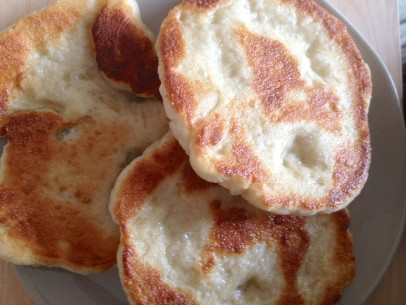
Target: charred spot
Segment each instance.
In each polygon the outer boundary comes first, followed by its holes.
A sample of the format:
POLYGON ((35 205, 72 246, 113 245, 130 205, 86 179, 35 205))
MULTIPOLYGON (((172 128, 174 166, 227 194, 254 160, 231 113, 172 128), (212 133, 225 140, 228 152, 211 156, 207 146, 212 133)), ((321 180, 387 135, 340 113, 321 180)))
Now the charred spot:
POLYGON ((184 188, 186 193, 198 192, 202 192, 209 188, 213 186, 215 186, 215 184, 207 182, 208 181, 204 180, 197 175, 191 166, 189 162, 185 162, 185 164, 182 172, 183 174, 184 188))
POLYGON ((148 96, 159 95, 158 91, 160 83, 158 75, 158 62, 153 43, 150 39, 144 32, 142 28, 137 26, 123 9, 105 6, 97 17, 92 29, 92 33, 96 55, 96 61, 99 68, 107 77, 115 81, 124 83, 129 85, 133 93, 148 96))

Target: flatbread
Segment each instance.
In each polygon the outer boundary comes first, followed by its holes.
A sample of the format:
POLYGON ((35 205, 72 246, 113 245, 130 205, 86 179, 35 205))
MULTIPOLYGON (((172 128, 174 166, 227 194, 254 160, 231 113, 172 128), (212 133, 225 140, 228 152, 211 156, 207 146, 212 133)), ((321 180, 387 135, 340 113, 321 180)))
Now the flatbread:
POLYGON ((0 258, 16 264, 62 267, 75 272, 88 273, 105 271, 116 263, 116 253, 119 240, 118 226, 112 222, 108 209, 110 192, 119 173, 125 165, 168 130, 167 121, 161 101, 157 100, 159 81, 157 70, 157 60, 151 35, 142 24, 136 2, 124 0, 71 1, 61 0, 19 21, 0 35, 0 132, 7 140, 1 159, 0 180, 0 258), (136 95, 149 97, 140 99, 136 95))
POLYGON ((230 190, 232 194, 241 195, 254 206, 277 214, 312 215, 318 213, 330 213, 346 207, 359 193, 367 179, 371 153, 367 115, 371 93, 371 79, 369 70, 343 24, 313 1, 271 0, 222 0, 210 1, 184 0, 172 10, 164 21, 157 42, 161 91, 171 130, 189 156, 193 168, 202 179, 218 183, 230 190))
POLYGON ((211 184, 198 177, 191 168, 186 154, 172 135, 168 133, 163 139, 155 143, 122 171, 112 192, 110 208, 113 217, 120 226, 121 238, 117 259, 121 282, 131 304, 226 304, 230 305, 291 304, 338 304, 342 290, 352 279, 354 274, 354 261, 352 237, 348 230, 349 215, 346 209, 329 215, 319 215, 307 217, 276 215, 257 209, 238 196, 233 196, 225 189, 215 184, 211 184))

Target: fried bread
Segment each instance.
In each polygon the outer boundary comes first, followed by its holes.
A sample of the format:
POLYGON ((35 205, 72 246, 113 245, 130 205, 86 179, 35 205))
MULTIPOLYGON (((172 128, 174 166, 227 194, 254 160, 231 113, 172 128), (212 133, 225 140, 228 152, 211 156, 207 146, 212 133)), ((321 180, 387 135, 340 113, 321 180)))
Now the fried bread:
POLYGON ((311 0, 296 1, 288 0, 221 0, 211 1, 185 0, 170 11, 161 28, 156 47, 159 60, 160 89, 171 130, 189 156, 192 167, 200 177, 210 182, 219 183, 234 194, 243 196, 248 202, 261 209, 279 214, 310 215, 318 213, 330 213, 344 208, 358 195, 367 178, 371 154, 367 116, 371 94, 371 78, 369 69, 342 22, 311 0))
POLYGON ((136 2, 124 0, 60 0, 21 20, 0 34, 0 134, 7 139, 1 159, 0 180, 0 258, 16 264, 60 267, 76 272, 85 273, 102 272, 115 265, 119 234, 118 227, 111 219, 108 209, 109 197, 116 178, 124 166, 153 142, 167 132, 168 125, 162 103, 157 99, 159 82, 157 71, 157 60, 151 35, 142 23, 136 2))
POLYGON ((239 196, 232 196, 227 189, 199 178, 191 168, 188 157, 173 136, 169 132, 163 139, 155 143, 123 170, 113 188, 110 206, 112 217, 120 226, 121 238, 117 259, 121 282, 131 304, 267 304, 332 304, 338 304, 342 290, 352 279, 354 274, 354 260, 352 238, 348 230, 349 215, 346 209, 327 215, 322 214, 308 217, 277 215, 255 208, 239 196))

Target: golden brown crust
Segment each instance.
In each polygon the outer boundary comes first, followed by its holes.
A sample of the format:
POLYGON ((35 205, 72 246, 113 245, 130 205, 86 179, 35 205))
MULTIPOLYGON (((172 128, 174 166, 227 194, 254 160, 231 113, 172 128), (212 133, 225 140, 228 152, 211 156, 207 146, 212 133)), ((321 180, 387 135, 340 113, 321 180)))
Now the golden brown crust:
POLYGON ((115 255, 119 239, 116 229, 107 232, 97 221, 90 221, 88 205, 105 181, 106 173, 112 171, 114 166, 104 151, 113 142, 114 130, 105 140, 105 147, 98 147, 99 151, 93 151, 95 138, 90 135, 73 144, 63 139, 58 139, 60 132, 75 126, 83 129, 92 128, 92 124, 80 122, 65 122, 60 115, 49 112, 35 112, 15 114, 3 128, 2 132, 9 139, 5 152, 6 156, 3 174, 5 178, 0 186, 0 226, 7 227, 8 236, 29 246, 34 264, 49 265, 65 265, 72 270, 90 270, 94 269, 105 270, 115 264, 115 255), (62 170, 53 166, 61 164, 63 159, 69 164, 62 170), (54 197, 58 193, 72 193, 74 198, 60 196, 54 197), (92 172, 92 181, 88 181, 86 173, 92 172), (71 175, 75 175, 75 180, 70 179, 71 175), (77 155, 83 156, 78 160, 77 155))
POLYGON ((144 160, 138 164, 138 166, 133 169, 131 173, 126 179, 126 183, 123 184, 123 189, 115 190, 121 194, 115 206, 115 214, 119 222, 123 222, 134 214, 149 195, 155 190, 165 177, 173 173, 184 160, 184 152, 175 139, 173 141, 166 143, 166 146, 162 150, 157 152, 149 159, 144 160))
MULTIPOLYGON (((139 258, 137 258, 136 250, 132 249, 129 244, 122 255, 123 264, 126 266, 124 270, 126 279, 124 280, 123 285, 128 292, 132 300, 136 300, 136 304, 147 305, 151 304, 176 305, 197 305, 192 296, 185 291, 171 287, 163 281, 159 271, 151 267, 141 263, 139 258)), ((127 234, 131 234, 130 232, 126 232, 127 234)))
POLYGON ((2 72, 0 75, 0 121, 7 113, 9 106, 9 100, 15 89, 19 87, 20 78, 23 74, 24 68, 30 52, 35 49, 42 50, 46 43, 50 43, 59 37, 66 31, 73 27, 75 22, 83 10, 85 5, 85 1, 71 1, 71 3, 56 3, 49 6, 46 10, 35 13, 19 21, 5 32, 0 35, 0 69, 2 72))
POLYGON ((96 61, 100 70, 109 78, 115 81, 129 84, 133 93, 137 95, 148 96, 159 95, 158 89, 160 83, 157 70, 158 68, 158 62, 153 43, 140 26, 141 20, 136 20, 130 8, 122 5, 105 5, 97 17, 92 29, 92 35, 95 47, 96 61))
POLYGON ((169 12, 167 18, 168 22, 163 23, 160 32, 161 40, 159 46, 159 51, 162 55, 163 64, 160 65, 160 69, 165 69, 164 74, 164 79, 160 80, 169 88, 176 88, 176 90, 171 90, 168 92, 170 100, 174 108, 181 113, 185 113, 187 120, 190 121, 194 112, 196 103, 193 87, 186 78, 176 73, 173 73, 172 69, 175 68, 186 55, 186 52, 180 24, 176 16, 176 12, 173 10, 169 12))
MULTIPOLYGON (((135 104, 128 94, 113 89, 104 81, 95 63, 91 37, 91 26, 106 1, 60 0, 44 9, 21 20, 0 35, 0 135, 6 137, 8 141, 2 156, 0 195, 0 257, 16 264, 60 267, 79 273, 103 272, 115 264, 119 237, 118 227, 111 219, 108 209, 109 194, 121 169, 129 162, 125 156, 138 153, 165 132, 167 127, 161 103, 150 98, 135 104)), ((134 69, 142 69, 139 64, 145 54, 147 66, 152 60, 155 81, 146 85, 151 94, 157 92, 159 84, 156 73, 156 58, 153 52, 152 42, 138 32, 132 37, 134 28, 127 28, 130 36, 129 45, 136 44, 137 38, 145 47, 145 53, 139 53, 135 63, 127 56, 127 64, 134 69)), ((121 30, 122 23, 111 23, 110 19, 100 17, 97 21, 97 28, 104 28, 103 22, 109 22, 109 31, 121 30)), ((137 75, 126 75, 125 81, 144 88, 137 75)), ((125 1, 114 1, 120 9, 132 3, 125 1)), ((135 16, 125 15, 126 20, 132 24, 129 20, 135 16)), ((115 16, 122 22, 121 15, 115 16)))

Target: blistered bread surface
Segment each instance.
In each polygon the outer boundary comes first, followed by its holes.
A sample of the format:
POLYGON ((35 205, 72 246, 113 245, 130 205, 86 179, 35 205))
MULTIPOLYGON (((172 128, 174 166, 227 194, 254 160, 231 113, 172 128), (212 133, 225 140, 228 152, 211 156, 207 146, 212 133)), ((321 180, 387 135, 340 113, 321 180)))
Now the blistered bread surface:
POLYGON ((108 211, 109 196, 116 178, 125 165, 154 141, 167 132, 167 121, 161 101, 157 100, 159 80, 156 69, 158 64, 150 34, 141 22, 136 3, 131 1, 62 1, 56 2, 43 10, 28 16, 0 34, 0 128, 6 142, 1 159, 0 184, 0 257, 17 264, 62 267, 76 272, 87 273, 104 271, 115 264, 119 235, 118 227, 112 221, 108 211), (121 61, 128 63, 117 72, 116 66, 105 66, 103 62, 121 61), (116 42, 126 36, 126 44, 116 42), (144 57, 147 65, 138 64, 144 57), (140 99, 136 95, 149 97, 140 99), (129 50, 136 50, 129 56, 129 50))
POLYGON ((259 208, 279 214, 311 215, 319 212, 328 213, 344 208, 358 195, 367 178, 371 152, 367 116, 371 92, 371 80, 369 70, 343 24, 313 1, 269 0, 227 0, 207 1, 185 0, 169 13, 162 26, 157 43, 162 96, 172 132, 189 156, 192 166, 199 176, 208 181, 219 183, 235 194, 241 195, 249 202, 259 208))
POLYGON ((352 238, 348 230, 349 220, 348 212, 344 210, 327 215, 318 215, 308 217, 277 215, 255 208, 239 196, 232 196, 226 189, 201 179, 192 170, 187 155, 169 132, 162 140, 154 144, 128 166, 121 173, 113 190, 110 208, 113 217, 120 226, 121 238, 117 261, 123 287, 132 304, 242 304, 299 304, 338 304, 342 290, 352 279, 354 274, 354 260, 352 238))

